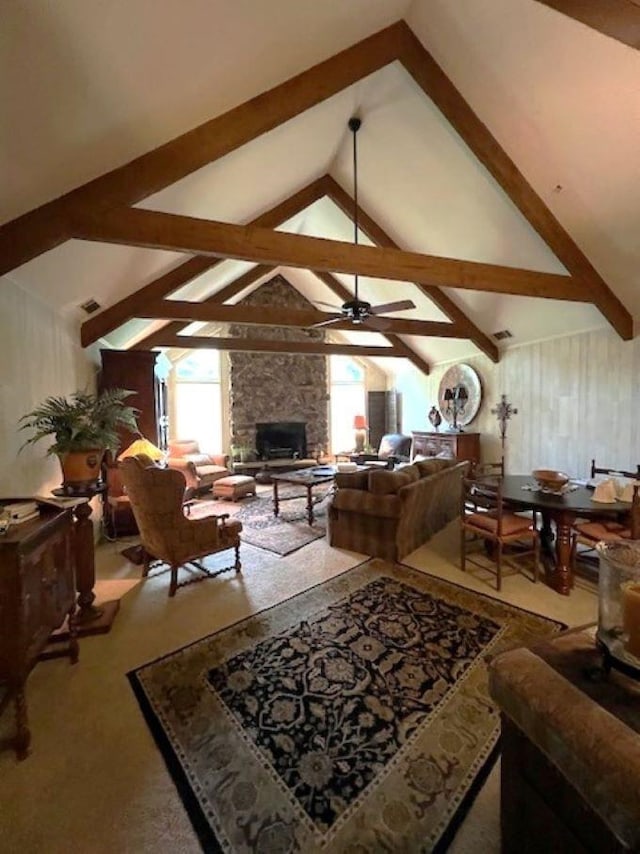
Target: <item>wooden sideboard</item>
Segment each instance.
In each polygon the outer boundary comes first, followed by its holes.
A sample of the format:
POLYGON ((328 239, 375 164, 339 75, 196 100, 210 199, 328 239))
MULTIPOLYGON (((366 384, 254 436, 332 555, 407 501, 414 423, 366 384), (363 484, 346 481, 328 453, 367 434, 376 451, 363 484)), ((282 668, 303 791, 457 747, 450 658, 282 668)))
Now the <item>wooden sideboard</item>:
POLYGON ((412 431, 411 460, 417 455, 430 456, 436 456, 440 454, 446 454, 459 460, 467 460, 477 464, 480 460, 480 434, 464 432, 455 433, 428 431, 412 431))
MULTIPOLYGON (((75 591, 73 545, 73 519, 71 510, 41 506, 39 518, 10 526, 8 532, 0 537, 0 681, 8 690, 0 707, 13 700, 15 704, 16 732, 10 743, 20 760, 26 757, 30 742, 25 686, 28 674, 40 657, 68 656, 74 664, 78 657, 75 613, 75 591), (69 643, 54 653, 43 653, 52 631, 60 626, 69 614, 69 643)), ((4 504, 16 499, 6 499, 4 504)))

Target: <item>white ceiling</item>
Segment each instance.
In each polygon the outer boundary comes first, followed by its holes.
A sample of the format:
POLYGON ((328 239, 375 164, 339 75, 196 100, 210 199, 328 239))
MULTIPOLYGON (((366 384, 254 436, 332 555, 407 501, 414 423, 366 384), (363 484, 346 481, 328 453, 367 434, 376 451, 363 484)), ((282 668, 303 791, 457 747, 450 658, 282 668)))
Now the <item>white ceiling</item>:
MULTIPOLYGON (((8 220, 248 99, 404 16, 407 22, 631 313, 640 316, 640 53, 531 0, 413 0, 351 0, 346 4, 296 0, 164 0, 160 7, 152 0, 57 0, 54 4, 25 0, 0 6, 0 92, 10 133, 3 135, 0 159, 0 220, 8 220)), ((360 203, 401 247, 433 254, 559 273, 564 268, 405 71, 394 63, 141 203, 145 207, 244 224, 326 172, 352 192, 350 115, 358 114, 364 122, 358 136, 360 203)), ((105 308, 146 284, 185 258, 174 253, 71 241, 15 269, 7 277, 81 323, 78 305, 93 296, 105 308)), ((510 346, 608 324, 593 306, 448 289, 447 293, 485 333, 511 329, 510 346)), ((324 199, 281 226, 285 230, 351 242, 354 227, 331 201, 324 199)), ((360 295, 372 302, 411 297, 417 308, 398 316, 438 320, 447 319, 411 284, 360 278, 360 295)), ((185 299, 203 299, 248 269, 249 263, 225 262, 173 295, 185 299)), ((407 337, 405 341, 430 363, 462 358, 477 352, 469 341, 407 337)), ((336 303, 334 295, 309 271, 281 271, 308 299, 336 303)), ((125 346, 145 335, 147 324, 135 320, 108 337, 109 345, 125 346)), ((350 340, 382 343, 380 337, 349 333, 350 340)), ((342 276, 343 283, 352 290, 352 277, 342 276)))

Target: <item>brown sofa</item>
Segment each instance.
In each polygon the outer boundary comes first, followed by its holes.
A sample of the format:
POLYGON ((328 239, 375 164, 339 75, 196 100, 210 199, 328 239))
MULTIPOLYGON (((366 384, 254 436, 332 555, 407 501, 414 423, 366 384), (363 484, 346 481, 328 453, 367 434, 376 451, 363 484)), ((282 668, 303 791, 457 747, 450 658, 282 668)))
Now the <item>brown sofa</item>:
POLYGON ((336 475, 336 490, 328 510, 328 536, 330 545, 392 560, 399 560, 430 539, 432 535, 459 516, 460 508, 461 479, 470 464, 449 459, 429 459, 402 467, 394 471, 374 470, 336 475))
POLYGON ((201 452, 197 440, 177 440, 169 443, 167 461, 167 467, 181 471, 185 478, 187 492, 191 495, 209 490, 215 481, 231 474, 227 466, 229 459, 228 455, 212 455, 201 452))

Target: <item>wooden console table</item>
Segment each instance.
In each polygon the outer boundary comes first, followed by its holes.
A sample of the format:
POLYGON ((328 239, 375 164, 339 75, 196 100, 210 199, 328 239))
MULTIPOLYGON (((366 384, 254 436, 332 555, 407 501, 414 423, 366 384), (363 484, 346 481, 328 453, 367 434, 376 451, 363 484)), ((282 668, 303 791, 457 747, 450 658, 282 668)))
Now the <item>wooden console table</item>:
MULTIPOLYGON (((27 756, 31 738, 28 722, 25 688, 27 676, 39 658, 68 656, 73 664, 78 658, 75 606, 74 563, 72 550, 73 526, 71 510, 41 506, 39 518, 10 526, 8 532, 0 537, 0 682, 5 682, 8 689, 0 708, 13 699, 16 713, 16 735, 8 741, 21 760, 27 756), (44 652, 52 631, 59 628, 68 614, 69 619, 68 646, 57 652, 44 652)), ((5 499, 8 502, 21 499, 5 499)))
POLYGON ((411 460, 417 455, 430 456, 436 456, 441 453, 445 453, 454 458, 462 461, 467 460, 478 464, 480 460, 480 434, 465 432, 456 433, 429 431, 412 431, 411 460))
POLYGON ((108 632, 119 608, 119 601, 115 600, 101 604, 99 608, 94 605, 95 597, 94 589, 95 583, 95 553, 93 524, 91 520, 92 509, 90 501, 93 497, 104 494, 107 488, 106 484, 100 482, 97 486, 70 494, 61 488, 53 490, 54 496, 74 500, 72 509, 74 521, 73 530, 73 549, 75 565, 78 610, 76 617, 79 635, 99 634, 108 632))

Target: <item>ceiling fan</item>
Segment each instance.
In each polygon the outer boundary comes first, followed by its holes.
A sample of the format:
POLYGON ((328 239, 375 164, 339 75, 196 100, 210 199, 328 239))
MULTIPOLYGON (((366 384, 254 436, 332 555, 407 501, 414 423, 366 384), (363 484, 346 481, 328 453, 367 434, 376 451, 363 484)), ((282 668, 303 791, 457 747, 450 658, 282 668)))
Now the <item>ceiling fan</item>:
MULTIPOLYGON (((365 324, 371 328, 381 330, 388 327, 391 319, 378 316, 386 313, 416 308, 415 304, 410 300, 403 300, 383 304, 373 305, 359 298, 358 292, 359 276, 355 273, 354 282, 354 298, 346 301, 342 306, 337 306, 321 301, 314 301, 316 304, 326 306, 341 313, 342 317, 336 317, 313 324, 311 328, 316 328, 330 325, 341 321, 346 318, 356 325, 365 324)), ((357 161, 357 133, 362 124, 359 117, 353 117, 349 119, 348 126, 353 135, 354 206, 353 222, 354 226, 354 244, 358 246, 358 184, 357 161)))

